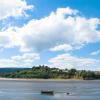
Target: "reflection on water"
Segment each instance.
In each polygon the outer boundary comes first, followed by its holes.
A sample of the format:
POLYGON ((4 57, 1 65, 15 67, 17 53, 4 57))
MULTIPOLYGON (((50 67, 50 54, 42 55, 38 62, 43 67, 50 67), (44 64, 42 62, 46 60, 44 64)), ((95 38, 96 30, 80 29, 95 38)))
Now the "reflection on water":
POLYGON ((97 81, 61 81, 63 82, 57 81, 58 82, 54 81, 45 81, 47 82, 41 81, 0 81, 0 100, 100 100, 100 82, 99 80, 97 81), (52 90, 54 91, 54 95, 43 95, 41 94, 41 90, 52 90), (70 94, 67 94, 68 93, 70 94))

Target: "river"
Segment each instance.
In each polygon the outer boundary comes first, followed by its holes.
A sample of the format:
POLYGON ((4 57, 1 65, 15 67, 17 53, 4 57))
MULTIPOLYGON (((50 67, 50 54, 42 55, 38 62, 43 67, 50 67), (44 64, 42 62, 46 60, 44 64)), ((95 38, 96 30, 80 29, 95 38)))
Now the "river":
POLYGON ((27 80, 29 81, 25 80, 0 80, 0 100, 100 100, 100 80, 87 80, 83 81, 77 80, 58 81, 41 81, 27 80), (42 90, 52 90, 54 91, 54 95, 44 95, 40 93, 41 91, 42 90), (65 94, 68 93, 69 93, 69 95, 65 94))

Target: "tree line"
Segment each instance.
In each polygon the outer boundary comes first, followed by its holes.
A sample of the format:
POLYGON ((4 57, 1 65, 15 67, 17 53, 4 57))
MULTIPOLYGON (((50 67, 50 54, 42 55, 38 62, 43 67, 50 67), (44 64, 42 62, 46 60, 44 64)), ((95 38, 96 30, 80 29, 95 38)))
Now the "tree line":
POLYGON ((79 70, 73 69, 75 68, 71 69, 69 69, 65 68, 67 69, 52 68, 49 67, 44 65, 40 65, 38 66, 34 66, 30 69, 26 70, 28 69, 18 70, 14 71, 16 72, 10 72, 8 73, 4 72, 0 72, 0 77, 11 78, 27 78, 34 79, 32 78, 43 79, 100 79, 100 72, 98 71, 99 72, 93 71, 79 70))

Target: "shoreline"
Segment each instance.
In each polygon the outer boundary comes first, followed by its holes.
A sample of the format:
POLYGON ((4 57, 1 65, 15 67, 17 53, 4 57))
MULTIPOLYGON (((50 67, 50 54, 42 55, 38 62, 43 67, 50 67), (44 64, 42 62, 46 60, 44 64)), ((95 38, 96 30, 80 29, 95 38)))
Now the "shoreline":
MULTIPOLYGON (((95 79, 93 80, 88 80, 76 79, 30 79, 24 78, 26 79, 22 78, 0 78, 0 81, 6 80, 11 81, 52 81, 50 82, 55 81, 55 82, 58 81, 95 81, 95 79)), ((97 79, 96 78, 96 80, 97 80, 97 79)))
POLYGON ((22 78, 0 78, 0 80, 14 80, 18 81, 16 80, 21 81, 69 81, 74 80, 72 81, 82 80, 80 79, 34 79, 22 78))

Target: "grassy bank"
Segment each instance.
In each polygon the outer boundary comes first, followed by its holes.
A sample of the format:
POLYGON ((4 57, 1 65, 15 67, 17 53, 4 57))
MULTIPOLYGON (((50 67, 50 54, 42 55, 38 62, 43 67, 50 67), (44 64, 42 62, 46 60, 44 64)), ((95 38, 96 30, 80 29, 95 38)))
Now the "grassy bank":
POLYGON ((27 79, 76 79, 85 80, 100 79, 100 72, 90 71, 83 70, 69 69, 63 69, 55 68, 51 68, 47 66, 43 66, 45 65, 41 66, 34 66, 33 68, 20 70, 19 68, 17 71, 17 69, 11 72, 2 72, 1 70, 0 75, 0 77, 5 78, 12 78, 27 79))

